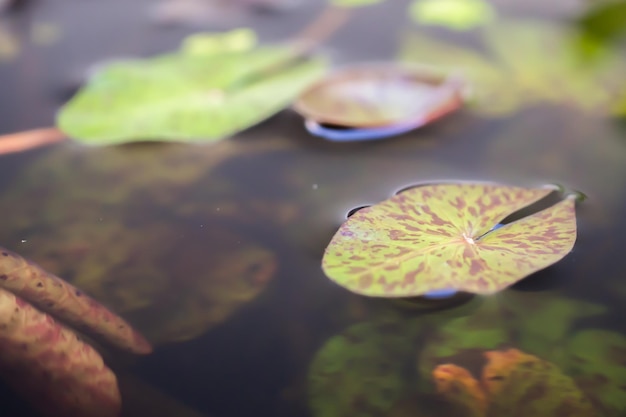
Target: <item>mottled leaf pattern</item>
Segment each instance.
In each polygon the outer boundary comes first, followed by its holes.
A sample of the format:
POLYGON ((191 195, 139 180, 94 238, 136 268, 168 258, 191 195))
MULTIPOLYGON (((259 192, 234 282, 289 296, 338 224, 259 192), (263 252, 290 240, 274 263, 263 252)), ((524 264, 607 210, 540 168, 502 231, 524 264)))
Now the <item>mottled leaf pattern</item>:
POLYGON ((415 337, 421 328, 420 324, 414 320, 407 321, 383 321, 371 323, 360 323, 349 328, 344 332, 329 339, 316 355, 309 370, 309 387, 308 396, 312 414, 317 417, 373 417, 383 415, 410 389, 405 372, 408 364, 406 360, 412 358, 416 344, 415 337))
POLYGON ((119 347, 135 353, 143 354, 150 353, 152 349, 151 345, 123 319, 116 315, 74 286, 47 272, 37 265, 6 249, 0 247, 0 287, 13 293, 32 303, 40 309, 60 318, 81 329, 101 336, 119 347))
POLYGON ((569 356, 567 362, 564 366, 577 383, 588 395, 596 408, 601 409, 605 416, 613 417, 626 415, 626 336, 618 333, 600 329, 591 329, 578 332, 566 345, 565 350, 569 356))
POLYGON ((464 408, 463 417, 484 417, 487 405, 487 400, 486 395, 480 383, 465 369, 459 366, 452 364, 444 364, 436 367, 433 372, 433 379, 438 392, 442 394, 452 402, 464 408))
POLYGON ((116 378, 112 371, 106 366, 97 351, 79 339, 73 331, 59 324, 48 315, 43 313, 10 292, 0 289, 0 376, 24 398, 30 400, 32 405, 45 417, 87 417, 118 417, 121 406, 121 400, 116 378))
POLYGON ((571 378, 565 375, 554 364, 515 349, 509 349, 505 351, 492 351, 484 353, 488 362, 483 371, 481 381, 490 399, 487 417, 510 415, 513 409, 519 416, 547 417, 559 416, 578 417, 593 417, 597 415, 590 402, 575 384, 571 378))
POLYGON ((360 210, 346 221, 335 235, 326 250, 323 260, 323 269, 329 278, 354 292, 370 296, 403 297, 421 295, 433 290, 449 288, 475 293, 494 293, 537 271, 557 262, 571 250, 576 238, 575 201, 569 198, 551 207, 490 232, 492 228, 508 215, 546 196, 551 190, 547 188, 532 189, 486 184, 440 184, 413 188, 376 205, 360 210))
POLYGON ((475 379, 467 370, 454 364, 441 364, 433 370, 433 379, 439 393, 452 402, 465 405, 467 411, 463 416, 482 417, 519 416, 524 417, 554 417, 558 416, 579 417, 593 417, 597 415, 590 402, 569 377, 561 373, 560 369, 551 363, 515 349, 488 351, 484 353, 487 362, 483 369, 480 380, 475 379))

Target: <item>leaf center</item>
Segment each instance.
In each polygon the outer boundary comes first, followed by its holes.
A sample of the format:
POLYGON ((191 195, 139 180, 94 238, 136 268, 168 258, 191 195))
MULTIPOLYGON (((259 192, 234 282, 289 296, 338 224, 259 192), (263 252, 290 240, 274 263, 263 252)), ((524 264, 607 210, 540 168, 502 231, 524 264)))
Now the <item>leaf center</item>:
POLYGON ((474 239, 469 235, 465 233, 463 233, 463 237, 466 242, 472 245, 474 245, 476 244, 474 239))

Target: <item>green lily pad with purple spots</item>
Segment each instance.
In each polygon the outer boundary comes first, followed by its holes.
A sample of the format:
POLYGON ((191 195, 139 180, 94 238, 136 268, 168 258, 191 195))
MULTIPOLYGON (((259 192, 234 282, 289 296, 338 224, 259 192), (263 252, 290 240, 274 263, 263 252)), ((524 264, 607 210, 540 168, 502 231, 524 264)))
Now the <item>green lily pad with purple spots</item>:
POLYGON ((459 108, 462 104, 462 95, 460 81, 430 70, 394 64, 386 64, 375 65, 371 64, 345 68, 321 80, 302 93, 294 105, 294 109, 305 117, 318 123, 357 128, 370 128, 412 123, 422 121, 426 123, 439 118, 459 108))
POLYGON ((444 289, 453 289, 469 293, 488 294, 498 292, 531 274, 559 261, 571 251, 576 239, 575 199, 570 196, 553 206, 500 227, 495 227, 508 216, 542 199, 552 192, 552 188, 524 188, 494 184, 465 183, 424 185, 402 192, 378 204, 362 209, 349 218, 336 233, 327 247, 322 262, 323 271, 331 280, 353 292, 367 296, 388 297, 413 297, 444 289))

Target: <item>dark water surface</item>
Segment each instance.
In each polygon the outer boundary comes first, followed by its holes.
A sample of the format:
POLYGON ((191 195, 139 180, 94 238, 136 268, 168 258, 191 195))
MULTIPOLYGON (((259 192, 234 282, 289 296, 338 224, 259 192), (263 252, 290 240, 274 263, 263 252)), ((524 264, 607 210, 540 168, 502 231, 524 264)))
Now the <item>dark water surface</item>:
MULTIPOLYGON (((335 144, 307 135, 300 117, 288 111, 236 137, 213 146, 147 144, 91 149, 70 142, 26 153, 0 157, 0 244, 34 261, 88 292, 136 325, 157 346, 153 355, 135 357, 104 349, 105 358, 119 377, 125 404, 124 416, 258 416, 446 416, 446 406, 430 395, 429 373, 440 358, 472 350, 474 359, 458 359, 466 368, 480 369, 480 351, 509 345, 554 363, 583 386, 595 385, 588 394, 606 416, 626 416, 626 327, 624 323, 626 292, 626 135, 623 123, 564 100, 560 103, 532 104, 496 119, 464 110, 434 125, 391 140, 364 144, 335 144), (432 304, 415 309, 353 295, 331 283, 319 269, 323 250, 351 208, 375 203, 412 184, 460 179, 534 186, 555 182, 589 196, 578 208, 578 238, 574 251, 562 261, 494 297, 478 297, 459 307, 432 304), (623 341, 608 346, 609 337, 623 341), (331 338, 344 332, 343 342, 331 338), (578 336, 586 343, 569 343, 578 336)), ((1 23, 20 42, 20 55, 0 64, 0 133, 51 125, 57 108, 68 97, 81 71, 95 61, 121 55, 146 55, 174 48, 188 30, 155 28, 148 21, 149 0, 96 2, 51 0, 35 3, 1 23), (49 46, 34 45, 29 34, 41 22, 61 25, 61 40, 49 46)), ((338 64, 395 58, 403 35, 412 25, 404 15, 408 1, 390 0, 384 5, 363 9, 325 48, 338 64)), ((252 16, 248 22, 268 41, 280 40, 294 33, 322 7, 312 1, 290 11, 252 16)), ((505 11, 525 17, 560 16, 566 23, 579 7, 575 2, 530 3, 523 10, 499 1, 505 11)), ((28 403, 15 398, 9 389, 0 387, 0 417, 31 417, 28 403)))

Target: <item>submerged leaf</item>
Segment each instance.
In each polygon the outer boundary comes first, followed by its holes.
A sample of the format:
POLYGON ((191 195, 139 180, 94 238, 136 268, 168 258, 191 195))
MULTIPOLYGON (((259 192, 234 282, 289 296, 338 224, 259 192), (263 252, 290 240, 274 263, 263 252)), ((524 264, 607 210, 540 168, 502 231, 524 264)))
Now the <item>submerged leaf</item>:
POLYGON ((487 406, 487 400, 486 395, 481 386, 480 382, 475 379, 467 370, 459 366, 452 364, 443 364, 436 367, 432 373, 434 382, 438 391, 452 403, 456 404, 464 410, 463 417, 484 417, 487 406))
POLYGON ((101 356, 92 347, 80 340, 76 333, 58 324, 49 316, 39 311, 23 300, 0 288, 0 375, 21 396, 32 404, 44 417, 63 417, 67 416, 82 417, 116 417, 120 414, 121 400, 116 378, 112 371, 104 364, 101 356))
POLYGON ((496 18, 496 13, 492 6, 487 2, 483 0, 414 0, 410 8, 410 15, 416 23, 437 25, 459 30, 468 30, 491 22, 496 18))
POLYGON ((352 326, 344 332, 330 339, 317 354, 311 365, 309 372, 309 403, 314 417, 373 417, 385 414, 400 399, 412 388, 406 374, 407 364, 413 357, 416 344, 414 338, 421 326, 414 320, 409 321, 384 321, 373 323, 363 323, 352 326))
POLYGON ((98 145, 151 140, 187 141, 216 140, 225 138, 264 120, 288 105, 293 98, 323 74, 326 61, 319 59, 293 61, 293 51, 286 47, 264 47, 248 51, 225 53, 206 56, 202 53, 178 53, 163 55, 150 59, 115 63, 100 70, 86 86, 60 110, 57 121, 59 128, 81 142, 98 145))
POLYGON ((606 312, 606 307, 549 293, 531 293, 508 290, 489 297, 475 298, 476 307, 450 320, 435 316, 432 325, 436 329, 418 356, 418 366, 420 375, 427 376, 436 365, 464 355, 465 352, 489 350, 511 345, 540 356, 555 363, 569 373, 568 362, 564 344, 579 325, 582 319, 597 316, 606 312))
POLYGON ((91 298, 78 289, 57 277, 45 271, 37 265, 8 250, 0 248, 0 287, 13 293, 32 303, 40 309, 56 316, 80 328, 101 336, 121 348, 140 354, 150 353, 153 349, 148 342, 125 321, 91 298))
POLYGON ((565 375, 553 364, 515 349, 511 349, 504 351, 493 351, 484 353, 488 362, 482 373, 482 383, 490 400, 487 417, 495 417, 510 414, 513 409, 522 416, 547 417, 566 415, 572 417, 593 417, 597 415, 588 399, 575 384, 571 378, 565 375))
POLYGON ((576 334, 567 345, 566 349, 569 354, 569 361, 565 366, 577 383, 589 396, 597 408, 603 410, 605 416, 623 416, 626 411, 626 339, 624 335, 606 330, 597 330, 585 330, 576 334))
POLYGON ((442 364, 434 369, 433 376, 438 391, 452 402, 466 405, 467 416, 478 417, 498 417, 512 414, 513 410, 519 416, 548 417, 560 416, 581 417, 592 417, 597 415, 590 402, 578 388, 572 379, 566 376, 553 364, 515 349, 489 351, 484 353, 487 363, 484 368, 479 382, 465 369, 453 364, 442 364))
POLYGON ((505 217, 541 199, 552 191, 547 188, 532 189, 485 184, 442 184, 417 187, 401 193, 379 204, 360 210, 342 225, 326 249, 322 267, 330 279, 354 292, 368 296, 401 297, 424 295, 430 291, 451 288, 468 292, 486 294, 497 292, 533 273, 557 262, 570 252, 576 239, 575 201, 570 198, 534 214, 492 230, 505 217))

